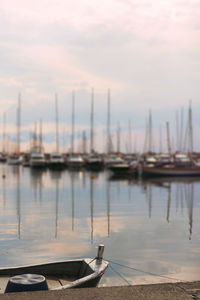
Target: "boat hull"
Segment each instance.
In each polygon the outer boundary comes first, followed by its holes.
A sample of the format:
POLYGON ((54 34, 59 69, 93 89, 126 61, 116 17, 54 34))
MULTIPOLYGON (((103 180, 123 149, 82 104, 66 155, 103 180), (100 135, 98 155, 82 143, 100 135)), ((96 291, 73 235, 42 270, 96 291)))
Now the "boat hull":
POLYGON ((0 279, 1 293, 4 293, 10 278, 14 276, 25 274, 36 274, 44 276, 46 280, 49 290, 59 290, 63 289, 74 288, 93 287, 97 286, 106 269, 108 265, 108 263, 102 259, 100 263, 98 259, 93 259, 81 259, 49 263, 45 264, 24 266, 21 267, 3 268, 0 269, 0 279))
POLYGON ((158 176, 167 177, 167 176, 174 177, 178 177, 183 176, 181 177, 188 176, 200 176, 200 167, 160 167, 143 167, 142 172, 142 176, 147 177, 154 177, 158 176))
POLYGON ((36 162, 32 163, 31 161, 30 163, 30 167, 34 169, 42 169, 47 167, 45 166, 47 166, 45 162, 44 163, 38 162, 39 163, 36 162))
POLYGON ((62 170, 66 168, 66 164, 63 162, 49 162, 48 165, 49 169, 54 170, 62 170))
POLYGON ((135 176, 137 174, 137 170, 136 168, 132 168, 127 164, 117 164, 115 165, 109 166, 108 168, 112 173, 113 175, 118 176, 127 176, 127 177, 131 176, 135 176))
POLYGON ((85 169, 92 170, 103 170, 104 166, 103 162, 86 162, 85 167, 87 168, 85 169))

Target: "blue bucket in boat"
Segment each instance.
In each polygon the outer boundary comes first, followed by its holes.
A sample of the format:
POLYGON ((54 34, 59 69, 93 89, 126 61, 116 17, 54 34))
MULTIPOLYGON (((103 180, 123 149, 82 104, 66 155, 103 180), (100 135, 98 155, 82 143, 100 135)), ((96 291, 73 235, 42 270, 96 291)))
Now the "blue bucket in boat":
POLYGON ((20 292, 31 291, 48 290, 48 286, 46 280, 46 279, 44 276, 36 274, 22 274, 11 277, 9 280, 6 287, 5 293, 20 292))

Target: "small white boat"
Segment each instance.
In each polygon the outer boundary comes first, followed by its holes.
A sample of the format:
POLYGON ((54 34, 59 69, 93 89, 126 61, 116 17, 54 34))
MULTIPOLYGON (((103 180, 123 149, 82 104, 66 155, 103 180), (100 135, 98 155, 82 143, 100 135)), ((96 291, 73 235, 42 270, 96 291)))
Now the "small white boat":
POLYGON ((152 155, 148 155, 144 157, 144 165, 146 165, 150 167, 152 167, 156 165, 158 161, 156 157, 152 155))
POLYGON ((102 169, 104 165, 103 159, 101 155, 97 154, 90 154, 86 159, 86 168, 89 169, 102 169))
POLYGON ((187 154, 183 153, 176 153, 174 156, 174 164, 177 166, 188 166, 192 165, 192 162, 190 158, 187 154))
POLYGON ((70 154, 67 160, 67 166, 70 168, 76 169, 76 168, 78 169, 83 167, 84 165, 84 161, 81 155, 79 154, 78 154, 72 153, 74 154, 70 154))
POLYGON ((104 245, 99 245, 98 249, 97 258, 92 258, 78 259, 40 264, 17 267, 5 268, 0 268, 0 279, 1 293, 22 292, 26 291, 47 290, 60 290, 72 288, 94 287, 97 286, 106 269, 108 266, 108 262, 103 259, 104 245))
POLYGON ((5 162, 7 161, 8 154, 5 152, 1 152, 0 155, 0 162, 4 163, 5 162))
POLYGON ((34 153, 36 152, 32 152, 30 156, 30 167, 33 168, 42 168, 46 167, 46 162, 45 155, 42 153, 38 152, 34 153))
POLYGON ((7 162, 9 165, 20 165, 22 162, 22 158, 20 154, 21 153, 16 152, 12 154, 8 157, 7 162))
POLYGON ((111 165, 115 165, 124 163, 124 160, 118 155, 110 155, 106 156, 106 157, 104 161, 105 165, 107 168, 111 166, 111 165))
POLYGON ((54 152, 50 154, 50 159, 49 157, 48 165, 50 169, 63 169, 65 166, 65 161, 62 154, 58 152, 54 152))
POLYGON ((156 166, 164 166, 164 165, 173 163, 173 158, 171 157, 172 156, 166 153, 162 153, 157 155, 156 154, 157 163, 156 161, 156 166))

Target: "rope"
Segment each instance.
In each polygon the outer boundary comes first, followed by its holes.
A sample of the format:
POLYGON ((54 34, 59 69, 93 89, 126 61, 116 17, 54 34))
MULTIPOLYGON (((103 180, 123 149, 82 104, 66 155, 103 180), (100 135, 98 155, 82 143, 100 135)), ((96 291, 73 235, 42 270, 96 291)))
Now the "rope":
POLYGON ((122 279, 129 285, 132 285, 130 283, 123 275, 118 272, 110 265, 109 267, 122 279))
POLYGON ((88 264, 90 264, 95 260, 98 258, 96 257, 92 259, 88 264))
MULTIPOLYGON (((107 261, 113 264, 115 264, 122 267, 130 269, 136 271, 144 273, 150 275, 159 277, 167 279, 180 281, 183 282, 187 282, 187 281, 175 278, 174 278, 167 276, 154 273, 150 272, 135 268, 121 264, 107 259, 107 261)), ((110 267, 112 268, 111 265, 110 267)))

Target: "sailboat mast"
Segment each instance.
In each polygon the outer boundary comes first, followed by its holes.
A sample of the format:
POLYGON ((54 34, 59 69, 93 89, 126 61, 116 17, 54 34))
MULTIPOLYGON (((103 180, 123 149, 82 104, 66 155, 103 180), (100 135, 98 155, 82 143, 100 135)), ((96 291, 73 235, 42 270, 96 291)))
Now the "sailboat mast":
POLYGON ((76 92, 72 91, 72 122, 71 137, 71 152, 74 153, 74 130, 75 114, 75 93, 76 92))
POLYGON ((180 144, 180 140, 179 127, 179 118, 178 111, 176 111, 176 145, 177 149, 175 150, 180 151, 180 147, 179 149, 180 144))
POLYGON ((20 92, 18 96, 18 100, 17 115, 17 152, 20 152, 20 134, 21 118, 21 97, 20 92))
POLYGON ((170 156, 171 154, 171 150, 170 135, 169 122, 166 122, 167 137, 167 142, 168 152, 170 156))
POLYGON ((93 131, 94 129, 94 92, 92 87, 91 94, 91 111, 90 126, 91 124, 90 131, 90 153, 92 153, 94 149, 93 141, 94 137, 93 131))
POLYGON ((159 152, 162 153, 162 127, 160 127, 160 142, 159 140, 160 147, 159 152))
POLYGON ((117 152, 120 153, 120 149, 121 151, 120 147, 120 143, 121 145, 120 141, 121 143, 120 138, 121 129, 120 126, 120 122, 118 122, 117 137, 117 152))
POLYGON ((56 93, 55 96, 55 104, 56 120, 56 151, 59 152, 59 135, 58 120, 58 98, 56 93))
POLYGON ((82 133, 82 153, 85 154, 86 154, 86 134, 85 129, 82 133))
POLYGON ((33 147, 36 148, 37 148, 37 124, 35 121, 34 128, 34 136, 33 147))
POLYGON ((40 146, 39 144, 40 150, 41 152, 42 150, 42 141, 43 143, 42 136, 42 120, 40 120, 40 131, 39 138, 39 142, 40 146))
POLYGON ((190 99, 189 106, 189 114, 188 118, 189 122, 189 149, 192 154, 193 151, 193 134, 192 119, 192 110, 191 105, 191 101, 190 99))
POLYGON ((147 147, 148 141, 148 120, 146 119, 145 133, 144 142, 143 152, 145 153, 147 150, 148 145, 147 147))
POLYGON ((128 124, 128 145, 129 145, 128 149, 129 153, 132 153, 132 127, 131 129, 132 125, 131 127, 131 122, 129 119, 128 124))
POLYGON ((108 93, 107 106, 107 153, 110 153, 111 151, 111 143, 110 128, 110 89, 108 89, 108 93))
POLYGON ((152 118, 151 109, 149 112, 149 152, 152 152, 152 118))
POLYGON ((180 151, 183 151, 183 136, 184 122, 184 111, 182 106, 181 110, 181 114, 180 125, 180 151))
POLYGON ((7 150, 4 149, 6 148, 5 145, 5 139, 6 125, 6 113, 4 113, 3 116, 3 146, 2 151, 3 153, 7 150))

